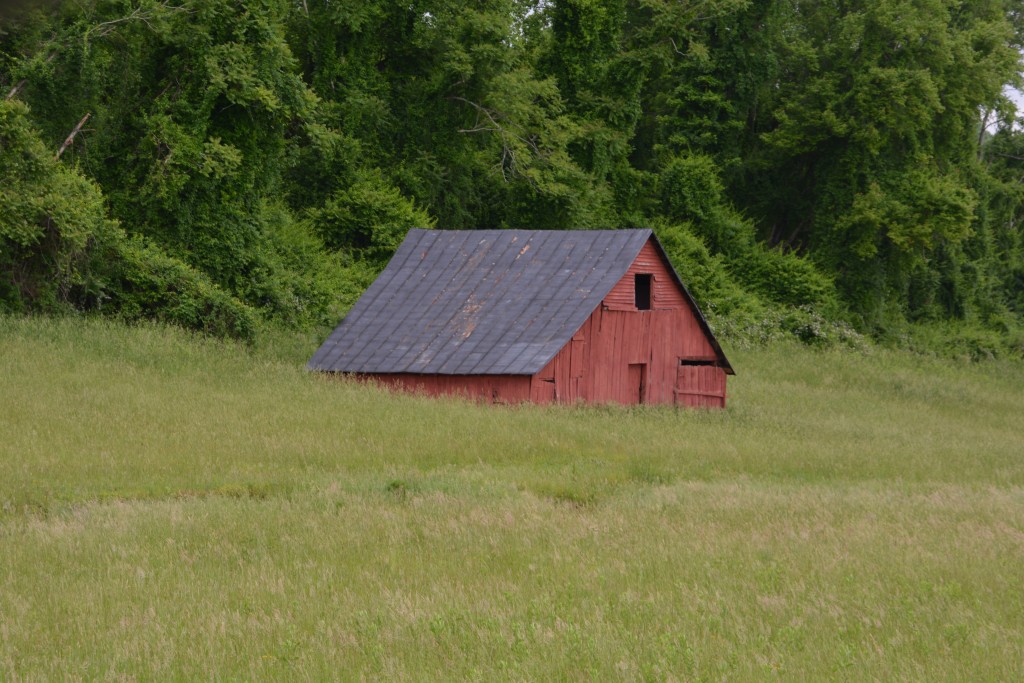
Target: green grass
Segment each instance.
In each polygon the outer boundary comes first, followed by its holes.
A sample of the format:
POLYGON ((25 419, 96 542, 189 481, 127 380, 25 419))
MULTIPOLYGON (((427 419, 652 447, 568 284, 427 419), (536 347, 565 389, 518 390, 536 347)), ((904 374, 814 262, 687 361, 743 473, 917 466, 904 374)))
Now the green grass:
POLYGON ((495 407, 398 395, 309 375, 301 367, 315 341, 282 337, 255 350, 201 339, 164 327, 129 328, 102 321, 0 318, 0 680, 312 680, 331 679, 606 680, 1021 680, 1024 667, 1024 363, 961 364, 892 352, 817 352, 794 346, 734 352, 729 410, 716 412, 604 407, 495 407))

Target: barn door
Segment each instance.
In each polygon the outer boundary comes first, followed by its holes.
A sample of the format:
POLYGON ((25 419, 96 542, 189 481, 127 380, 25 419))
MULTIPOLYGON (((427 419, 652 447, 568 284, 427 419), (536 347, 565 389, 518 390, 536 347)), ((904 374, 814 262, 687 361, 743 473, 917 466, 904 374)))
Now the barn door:
POLYGON ((689 361, 681 358, 677 371, 676 385, 674 390, 676 405, 695 407, 725 407, 725 375, 722 369, 705 361, 689 361))
POLYGON ((628 367, 628 375, 629 401, 632 404, 639 404, 644 403, 646 399, 647 369, 647 364, 630 364, 628 367))

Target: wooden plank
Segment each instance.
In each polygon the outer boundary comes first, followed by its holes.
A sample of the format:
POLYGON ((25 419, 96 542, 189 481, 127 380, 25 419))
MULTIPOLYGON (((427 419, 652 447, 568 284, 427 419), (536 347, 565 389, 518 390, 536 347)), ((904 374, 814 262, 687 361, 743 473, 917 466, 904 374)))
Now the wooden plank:
MULTIPOLYGON (((592 363, 591 342, 593 335, 593 316, 591 316, 581 329, 583 330, 582 364, 578 395, 581 401, 585 401, 590 400, 590 396, 591 386, 589 369, 592 363)), ((594 315, 600 315, 600 306, 598 308, 594 315)))
POLYGON ((374 381, 394 390, 430 396, 461 396, 482 402, 519 403, 532 399, 530 376, 510 375, 427 375, 405 374, 365 374, 356 378, 374 381))
POLYGON ((578 340, 575 339, 570 342, 570 375, 574 378, 582 377, 584 369, 584 347, 585 343, 582 339, 578 340))
POLYGON ((678 369, 678 375, 679 379, 674 391, 676 405, 682 405, 700 407, 724 407, 726 398, 725 393, 724 370, 718 367, 706 366, 680 365, 678 369))

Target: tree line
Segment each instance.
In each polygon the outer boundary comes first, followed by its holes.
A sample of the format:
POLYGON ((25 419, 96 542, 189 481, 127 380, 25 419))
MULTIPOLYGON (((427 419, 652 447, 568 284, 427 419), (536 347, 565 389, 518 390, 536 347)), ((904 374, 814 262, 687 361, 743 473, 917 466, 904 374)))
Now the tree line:
POLYGON ((475 0, 85 0, 8 6, 0 21, 0 311, 98 311, 128 319, 157 318, 218 335, 252 338, 264 323, 309 329, 332 323, 374 277, 411 227, 566 229, 652 227, 714 324, 733 330, 779 329, 810 340, 846 329, 890 339, 919 324, 970 332, 982 346, 1022 352, 1024 300, 1024 136, 1004 87, 1020 83, 1024 11, 1010 0, 475 0))

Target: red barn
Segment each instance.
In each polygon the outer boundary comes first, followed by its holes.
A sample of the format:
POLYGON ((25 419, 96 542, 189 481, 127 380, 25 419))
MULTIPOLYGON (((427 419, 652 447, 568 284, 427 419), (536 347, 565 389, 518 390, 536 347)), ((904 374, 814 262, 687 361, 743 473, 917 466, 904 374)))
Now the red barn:
POLYGON ((672 267, 651 230, 565 231, 492 230, 476 231, 411 230, 389 264, 307 364, 310 369, 375 379, 397 388, 434 395, 457 394, 491 402, 610 402, 725 407, 726 375, 735 374, 698 307, 672 267))

